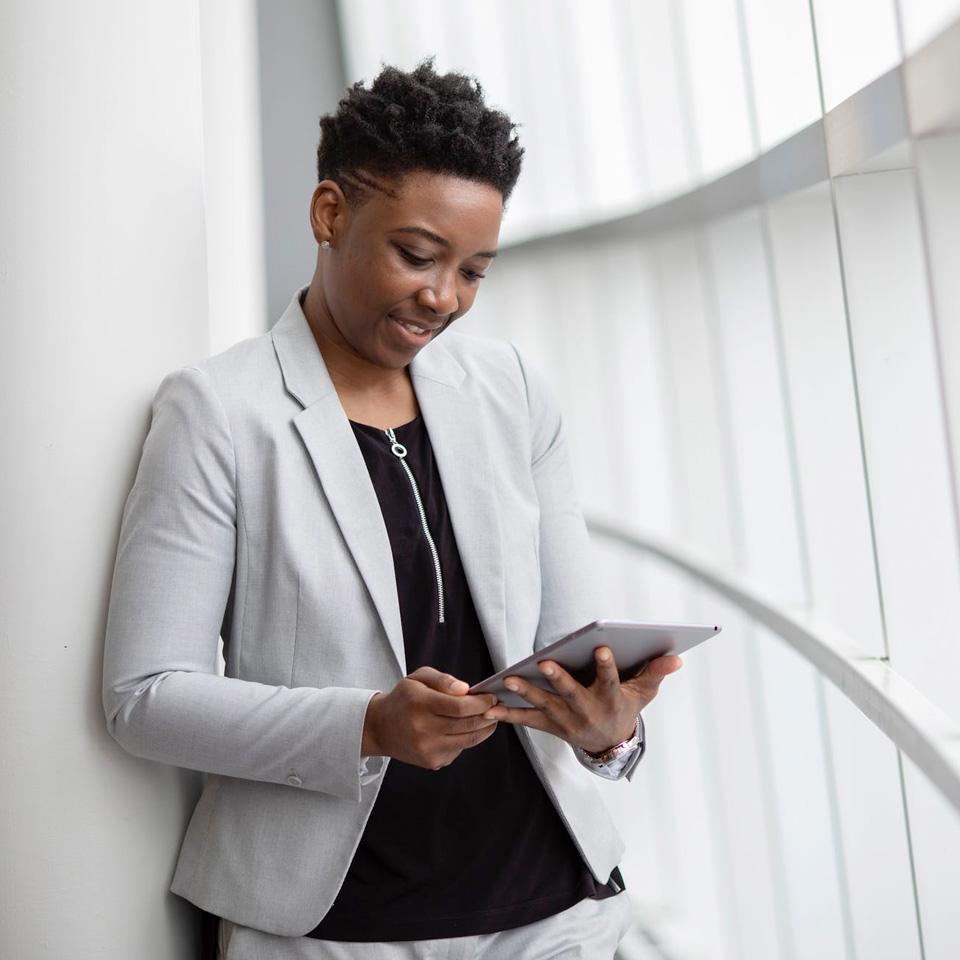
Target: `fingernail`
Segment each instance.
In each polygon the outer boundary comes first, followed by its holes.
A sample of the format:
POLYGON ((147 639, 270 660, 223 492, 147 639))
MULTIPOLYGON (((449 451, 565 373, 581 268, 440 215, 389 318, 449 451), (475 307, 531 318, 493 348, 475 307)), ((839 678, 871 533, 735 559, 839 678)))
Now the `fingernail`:
POLYGON ((598 659, 602 662, 608 662, 610 659, 610 655, 609 651, 603 651, 598 654, 598 659))
POLYGON ((505 682, 505 687, 512 692, 516 692, 519 688, 519 684, 515 681, 510 680, 505 682))
POLYGON ((555 672, 551 666, 546 666, 542 668, 543 674, 548 677, 553 677, 555 672))

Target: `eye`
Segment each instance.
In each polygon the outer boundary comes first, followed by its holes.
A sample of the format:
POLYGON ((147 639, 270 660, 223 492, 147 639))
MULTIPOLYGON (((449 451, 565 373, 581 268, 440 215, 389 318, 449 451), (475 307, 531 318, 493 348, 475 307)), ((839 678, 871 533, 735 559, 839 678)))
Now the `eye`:
POLYGON ((485 277, 485 274, 480 272, 468 269, 463 269, 463 275, 469 282, 477 282, 485 277))
POLYGON ((417 266, 425 266, 431 262, 429 258, 421 257, 413 253, 409 250, 399 245, 396 247, 402 258, 412 265, 417 266))

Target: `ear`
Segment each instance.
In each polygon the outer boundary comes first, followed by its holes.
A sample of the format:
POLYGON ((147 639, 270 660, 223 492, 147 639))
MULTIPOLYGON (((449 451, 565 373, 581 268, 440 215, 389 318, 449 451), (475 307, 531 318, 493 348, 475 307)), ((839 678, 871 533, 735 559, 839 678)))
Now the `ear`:
POLYGON ((312 196, 310 211, 310 220, 313 234, 318 245, 325 240, 334 242, 337 234, 343 228, 343 220, 346 215, 347 201, 339 185, 333 180, 324 180, 319 183, 312 196))

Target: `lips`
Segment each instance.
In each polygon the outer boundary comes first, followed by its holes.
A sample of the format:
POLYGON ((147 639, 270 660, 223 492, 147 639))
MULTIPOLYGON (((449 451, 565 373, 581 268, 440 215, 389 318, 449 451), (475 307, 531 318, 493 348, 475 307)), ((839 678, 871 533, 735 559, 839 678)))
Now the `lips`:
POLYGON ((416 337, 427 338, 435 333, 441 328, 443 324, 428 325, 420 322, 405 318, 390 316, 394 321, 406 331, 416 337))

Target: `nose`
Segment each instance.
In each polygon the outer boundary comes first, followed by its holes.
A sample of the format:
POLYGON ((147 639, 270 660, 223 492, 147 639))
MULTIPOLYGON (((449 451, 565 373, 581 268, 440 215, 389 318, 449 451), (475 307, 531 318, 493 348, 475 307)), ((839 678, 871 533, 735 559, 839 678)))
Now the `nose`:
POLYGON ((454 271, 442 270, 434 274, 429 282, 420 290, 418 298, 419 302, 436 314, 445 316, 455 313, 459 307, 459 299, 457 288, 456 275, 454 271))

